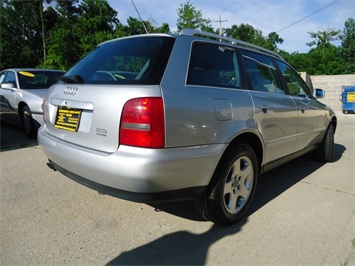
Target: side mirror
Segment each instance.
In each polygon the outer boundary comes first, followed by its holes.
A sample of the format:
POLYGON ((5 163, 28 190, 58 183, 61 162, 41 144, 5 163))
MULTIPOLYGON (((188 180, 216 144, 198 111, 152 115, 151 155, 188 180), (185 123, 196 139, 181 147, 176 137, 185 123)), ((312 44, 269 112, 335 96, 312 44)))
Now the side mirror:
POLYGON ((325 91, 322 89, 316 88, 315 91, 315 97, 318 98, 324 98, 325 96, 325 91))
POLYGON ((1 88, 7 90, 15 90, 16 88, 14 84, 12 83, 3 83, 2 85, 1 83, 1 88))

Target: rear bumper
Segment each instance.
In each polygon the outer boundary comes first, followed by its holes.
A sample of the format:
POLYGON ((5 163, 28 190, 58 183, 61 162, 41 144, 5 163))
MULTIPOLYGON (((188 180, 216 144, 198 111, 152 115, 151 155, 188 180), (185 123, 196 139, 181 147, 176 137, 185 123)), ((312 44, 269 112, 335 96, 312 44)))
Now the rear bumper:
POLYGON ((165 149, 145 149, 133 147, 121 146, 115 153, 105 153, 81 147, 56 138, 46 133, 44 126, 38 131, 38 141, 42 149, 51 162, 50 166, 72 179, 84 185, 103 193, 138 202, 150 202, 172 200, 194 199, 200 195, 208 184, 219 161, 225 149, 225 145, 221 144, 165 149))
POLYGON ((44 123, 43 118, 43 114, 39 114, 35 113, 37 114, 32 114, 32 118, 34 119, 36 128, 37 128, 41 127, 44 123))
POLYGON ((111 187, 100 184, 84 178, 70 172, 50 161, 47 165, 52 169, 59 172, 78 183, 95 190, 101 194, 105 194, 124 199, 137 202, 149 203, 165 201, 191 200, 202 194, 206 187, 197 187, 175 190, 165 192, 145 193, 132 192, 111 187))

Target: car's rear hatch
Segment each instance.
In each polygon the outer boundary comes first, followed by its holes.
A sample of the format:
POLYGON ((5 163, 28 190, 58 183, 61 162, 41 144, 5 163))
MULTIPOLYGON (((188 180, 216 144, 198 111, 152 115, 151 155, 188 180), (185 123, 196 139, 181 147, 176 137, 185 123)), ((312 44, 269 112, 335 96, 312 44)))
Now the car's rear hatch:
POLYGON ((97 48, 66 73, 61 82, 51 87, 44 103, 44 108, 46 132, 69 143, 104 152, 114 152, 119 146, 119 135, 122 111, 127 101, 134 98, 161 97, 160 83, 175 39, 167 35, 144 35, 144 36, 119 39, 104 43, 97 48))

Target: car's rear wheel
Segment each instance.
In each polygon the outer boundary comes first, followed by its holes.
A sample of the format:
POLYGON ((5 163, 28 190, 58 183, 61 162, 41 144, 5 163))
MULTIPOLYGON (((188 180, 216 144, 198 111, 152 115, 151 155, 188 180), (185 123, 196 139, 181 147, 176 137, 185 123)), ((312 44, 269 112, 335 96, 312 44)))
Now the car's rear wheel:
POLYGON ((333 159, 332 158, 334 143, 334 129, 332 124, 330 124, 322 141, 320 145, 315 151, 315 156, 316 160, 323 162, 329 162, 333 159))
POLYGON ((223 157, 216 170, 209 186, 202 196, 194 202, 197 210, 206 220, 210 220, 216 223, 224 225, 230 225, 238 221, 246 212, 250 205, 256 189, 258 172, 256 155, 250 146, 246 144, 240 144, 228 151, 223 157))
POLYGON ((22 108, 21 113, 21 118, 22 126, 27 137, 31 138, 35 138, 37 134, 37 132, 34 121, 32 115, 32 114, 28 106, 26 105, 22 108))

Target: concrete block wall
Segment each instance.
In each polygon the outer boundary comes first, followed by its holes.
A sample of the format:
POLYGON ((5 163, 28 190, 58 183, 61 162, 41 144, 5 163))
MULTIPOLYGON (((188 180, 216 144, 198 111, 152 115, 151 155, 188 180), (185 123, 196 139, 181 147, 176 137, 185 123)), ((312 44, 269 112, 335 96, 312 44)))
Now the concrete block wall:
POLYGON ((312 84, 313 84, 313 88, 320 88, 325 90, 325 96, 323 99, 319 99, 319 101, 328 105, 335 111, 342 111, 342 104, 340 100, 339 101, 339 96, 342 92, 342 86, 351 86, 349 85, 355 86, 355 74, 350 74, 348 75, 329 75, 310 76, 312 84))

